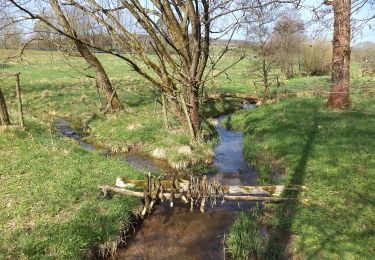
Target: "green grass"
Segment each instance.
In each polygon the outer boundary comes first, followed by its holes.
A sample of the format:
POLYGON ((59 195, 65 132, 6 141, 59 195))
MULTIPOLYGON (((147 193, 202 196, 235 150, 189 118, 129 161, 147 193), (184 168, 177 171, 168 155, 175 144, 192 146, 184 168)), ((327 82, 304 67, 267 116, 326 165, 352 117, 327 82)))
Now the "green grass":
POLYGON ((129 225, 130 211, 140 205, 140 201, 131 197, 115 196, 110 200, 103 198, 96 186, 105 184, 111 185, 117 176, 125 176, 129 178, 141 178, 141 173, 128 167, 121 158, 113 157, 106 157, 96 152, 86 151, 73 141, 65 140, 54 134, 47 127, 35 120, 27 120, 28 131, 8 130, 0 133, 0 176, 1 182, 0 191, 2 195, 0 199, 0 258, 10 258, 17 259, 22 258, 39 259, 44 258, 75 259, 80 258, 97 244, 116 239, 119 235, 121 229, 129 225))
MULTIPOLYGON (((175 120, 170 116, 171 129, 167 131, 163 129, 161 105, 154 106, 154 99, 158 95, 152 85, 133 71, 120 59, 97 53, 128 111, 102 116, 99 111, 100 105, 93 80, 85 77, 69 67, 59 52, 27 51, 25 57, 28 63, 19 64, 11 63, 0 69, 5 72, 22 72, 21 77, 27 132, 9 131, 0 133, 0 174, 1 181, 0 242, 1 258, 78 258, 95 245, 115 238, 129 219, 129 211, 139 205, 139 201, 125 197, 115 197, 110 200, 102 199, 96 185, 113 183, 116 177, 140 178, 141 174, 133 170, 119 158, 106 158, 94 152, 87 152, 77 145, 54 134, 53 121, 60 116, 68 118, 76 128, 81 128, 89 133, 88 140, 117 152, 125 151, 134 146, 147 153, 158 147, 166 149, 171 161, 209 162, 215 140, 199 146, 192 146, 186 133, 179 128, 175 120), (194 153, 187 158, 178 153, 178 147, 191 145, 194 153)), ((323 98, 300 98, 284 100, 277 104, 267 105, 248 112, 240 112, 232 118, 233 127, 245 129, 245 156, 258 167, 260 183, 278 182, 272 175, 275 168, 285 173, 282 182, 299 182, 309 186, 310 191, 298 195, 309 203, 267 208, 274 213, 269 221, 273 232, 282 230, 288 234, 293 234, 293 246, 301 256, 312 258, 370 258, 374 241, 369 239, 374 226, 373 205, 374 178, 371 174, 375 169, 371 136, 374 136, 374 103, 365 87, 373 89, 375 81, 365 77, 359 77, 359 67, 355 64, 352 68, 352 88, 355 93, 351 110, 342 113, 325 110, 323 98)), ((257 94, 248 73, 249 61, 243 60, 235 67, 208 84, 206 92, 237 92, 257 94)), ((285 82, 288 91, 329 91, 329 76, 322 77, 292 78, 285 82)), ((219 114, 233 112, 237 103, 233 101, 206 103, 202 108, 203 127, 205 131, 214 132, 208 121, 219 114)), ((13 122, 17 122, 17 108, 13 78, 1 78, 0 82, 7 101, 13 122)), ((238 59, 237 51, 233 51, 219 65, 220 69, 238 59)), ((83 70, 87 66, 82 59, 70 57, 70 63, 83 70)), ((268 251, 275 255, 279 253, 276 249, 284 250, 271 240, 268 251)), ((237 231, 242 232, 247 229, 248 222, 239 220, 237 231)), ((0 49, 0 57, 6 56, 8 51, 0 49)))
POLYGON ((269 220, 271 238, 268 245, 266 259, 277 258, 284 254, 291 254, 306 259, 373 259, 375 244, 374 230, 375 222, 375 177, 374 173, 375 165, 373 139, 375 135, 375 110, 374 99, 363 93, 363 95, 354 95, 352 108, 342 112, 329 110, 325 106, 326 100, 318 97, 287 99, 275 104, 263 106, 250 111, 242 111, 231 118, 232 127, 245 130, 245 154, 248 160, 256 164, 272 164, 273 168, 280 168, 283 172, 281 183, 306 185, 310 190, 297 194, 288 193, 284 196, 300 198, 297 203, 290 202, 277 205, 267 205, 266 209, 272 214, 269 220), (279 243, 287 237, 291 238, 288 245, 279 243), (273 160, 264 161, 264 154, 273 160))
MULTIPOLYGON (((104 54, 97 54, 107 71, 112 82, 127 110, 126 112, 120 112, 107 116, 102 116, 99 110, 100 104, 93 80, 87 78, 80 74, 67 64, 62 54, 58 52, 38 51, 27 51, 25 58, 29 63, 17 64, 9 64, 4 68, 4 72, 22 72, 21 79, 25 116, 39 119, 45 122, 53 122, 57 116, 68 118, 75 128, 82 128, 90 134, 87 140, 114 152, 126 152, 134 148, 145 153, 150 153, 157 148, 165 149, 170 161, 176 162, 188 160, 192 164, 198 164, 206 160, 202 157, 212 157, 212 149, 214 142, 196 147, 188 142, 188 133, 180 128, 173 116, 169 113, 170 130, 164 130, 162 119, 162 113, 160 104, 155 104, 155 98, 160 98, 158 93, 151 84, 129 68, 125 63, 118 59, 104 54), (194 149, 190 158, 182 158, 176 151, 181 145, 189 145, 194 149)), ((202 115, 204 119, 203 128, 209 132, 214 131, 205 120, 218 115, 234 111, 235 101, 208 103, 202 108, 202 115)), ((14 77, 4 79, 0 79, 13 121, 16 122, 17 118, 16 114, 17 106, 14 90, 14 77)), ((80 69, 87 67, 82 59, 70 57, 70 63, 80 69)), ((0 50, 0 57, 5 57, 9 52, 5 50, 0 50)), ((86 70, 85 73, 92 74, 91 70, 86 70)))
MULTIPOLYGON (((164 131, 159 104, 154 115, 154 99, 156 95, 152 86, 117 59, 99 54, 120 97, 127 107, 127 111, 103 116, 98 112, 99 102, 93 81, 82 76, 62 61, 62 55, 56 52, 26 51, 26 64, 8 64, 2 68, 2 72, 21 72, 21 83, 27 132, 15 130, 0 132, 0 176, 1 180, 0 243, 0 258, 26 258, 39 259, 43 258, 74 259, 80 258, 96 245, 115 239, 128 224, 130 212, 141 204, 139 199, 116 196, 109 200, 103 199, 97 186, 101 184, 112 184, 116 177, 142 178, 142 174, 132 169, 119 157, 105 157, 95 152, 87 152, 75 143, 58 136, 54 127, 56 117, 67 117, 76 128, 82 128, 91 134, 87 139, 96 144, 117 151, 125 151, 130 147, 136 145, 144 152, 150 152, 157 147, 167 148, 171 160, 193 160, 196 164, 212 159, 212 149, 214 142, 194 147, 192 156, 186 158, 177 152, 178 147, 191 144, 187 134, 177 127, 175 120, 171 117, 172 130, 164 131)), ((15 94, 15 79, 12 77, 0 79, 13 123, 17 123, 17 106, 15 94)), ((233 109, 233 104, 229 102, 206 105, 203 112, 205 119, 233 109)), ((78 67, 85 68, 84 62, 78 58, 71 58, 70 62, 78 67)), ((9 51, 0 49, 0 56, 5 57, 9 51)), ((212 132, 210 125, 204 122, 204 128, 212 132)))
POLYGON ((225 241, 226 250, 229 254, 232 259, 241 260, 246 260, 250 257, 261 257, 264 253, 265 240, 263 235, 260 230, 260 224, 258 223, 259 217, 259 210, 254 208, 251 212, 241 211, 240 213, 231 227, 229 234, 225 241))

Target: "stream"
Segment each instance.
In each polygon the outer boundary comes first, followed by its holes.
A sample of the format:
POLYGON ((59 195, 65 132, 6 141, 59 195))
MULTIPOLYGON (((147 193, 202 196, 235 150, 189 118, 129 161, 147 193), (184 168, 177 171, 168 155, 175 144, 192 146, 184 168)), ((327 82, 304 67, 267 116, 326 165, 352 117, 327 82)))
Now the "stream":
MULTIPOLYGON (((170 208, 168 202, 160 203, 143 222, 135 232, 134 236, 128 239, 126 248, 120 249, 110 259, 225 259, 225 254, 223 243, 224 235, 229 232, 230 226, 241 209, 250 209, 256 202, 231 202, 227 201, 223 204, 212 207, 207 206, 205 214, 196 209, 192 213, 185 204, 175 203, 174 207, 170 208)), ((217 127, 219 142, 215 150, 215 158, 209 178, 218 180, 225 185, 252 185, 256 183, 256 175, 252 168, 248 166, 243 155, 243 133, 238 131, 231 131, 221 126, 221 122, 226 119, 227 115, 217 117, 218 121, 217 127)), ((124 158, 132 167, 157 172, 172 172, 166 162, 151 158, 147 155, 131 154, 124 158)), ((68 121, 58 118, 56 125, 62 135, 72 138, 78 141, 80 145, 89 150, 96 148, 80 140, 81 135, 70 128, 68 121)), ((250 109, 255 106, 247 104, 243 109, 250 109)))

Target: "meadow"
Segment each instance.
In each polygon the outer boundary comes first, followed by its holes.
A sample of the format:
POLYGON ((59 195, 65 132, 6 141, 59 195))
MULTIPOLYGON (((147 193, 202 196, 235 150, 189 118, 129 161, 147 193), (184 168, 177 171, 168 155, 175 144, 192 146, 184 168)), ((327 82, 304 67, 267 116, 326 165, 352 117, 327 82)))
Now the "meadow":
MULTIPOLYGON (((226 125, 231 128, 243 130, 245 134, 244 147, 245 158, 254 166, 258 174, 258 184, 276 183, 305 185, 309 190, 301 192, 286 192, 283 196, 295 199, 293 202, 275 205, 266 205, 258 216, 259 227, 249 233, 245 223, 255 218, 250 215, 240 215, 236 228, 231 231, 230 236, 229 251, 235 252, 239 259, 247 259, 242 252, 248 252, 248 247, 241 242, 243 238, 252 237, 260 232, 260 226, 267 226, 267 240, 260 236, 252 240, 257 247, 257 255, 262 259, 278 259, 285 255, 291 258, 304 259, 372 259, 375 253, 375 239, 374 235, 375 217, 375 174, 375 148, 374 144, 375 126, 374 79, 352 78, 352 107, 342 111, 329 110, 326 106, 327 99, 323 97, 300 97, 284 99, 275 104, 263 105, 251 111, 241 111, 231 116, 226 125)), ((306 79, 296 79, 297 87, 302 89, 302 82, 309 83, 306 79)), ((327 79, 321 77, 322 82, 327 79)))
MULTIPOLYGON (((140 151, 148 153, 159 147, 167 148, 170 162, 193 160, 198 164, 211 157, 215 139, 194 148, 191 158, 185 158, 176 152, 179 146, 190 145, 188 135, 178 128, 175 121, 170 116, 171 130, 167 131, 163 128, 161 108, 154 100, 160 95, 153 86, 134 72, 121 60, 97 53, 127 110, 104 116, 100 111, 100 103, 93 79, 84 76, 73 68, 91 73, 80 58, 70 57, 69 64, 59 52, 39 51, 28 51, 22 64, 10 63, 1 67, 3 72, 20 72, 27 131, 7 130, 0 133, 0 167, 1 191, 0 233, 0 258, 82 258, 96 245, 117 239, 121 230, 129 226, 130 212, 140 205, 140 200, 115 196, 110 200, 103 199, 97 186, 101 184, 113 184, 115 177, 142 178, 142 173, 130 167, 118 156, 106 157, 97 152, 87 152, 75 142, 60 137, 55 127, 56 117, 67 118, 74 126, 88 134, 86 139, 93 144, 120 153, 135 147, 140 151)), ((298 202, 285 205, 267 206, 264 222, 269 226, 271 239, 264 245, 257 245, 257 252, 265 257, 276 257, 284 252, 287 245, 289 254, 303 258, 321 258, 370 259, 374 252, 374 174, 375 166, 373 138, 375 134, 374 80, 369 77, 360 77, 359 64, 352 64, 352 107, 342 112, 328 110, 325 106, 326 98, 312 95, 314 91, 329 92, 330 76, 285 79, 287 93, 298 92, 273 104, 265 104, 251 111, 241 111, 233 115, 228 126, 245 131, 245 156, 258 170, 260 183, 276 181, 272 176, 277 171, 282 173, 280 182, 306 185, 310 190, 299 194, 285 194, 298 197, 298 202), (291 239, 284 243, 279 243, 280 234, 291 239)), ((237 92, 258 95, 248 74, 248 61, 244 60, 207 86, 207 92, 237 92)), ((203 127, 210 131, 209 119, 220 114, 234 111, 236 102, 206 103, 202 109, 203 127)), ((12 121, 17 123, 14 78, 1 78, 0 82, 8 104, 12 121)), ((248 237, 248 228, 241 228, 242 224, 258 232, 246 219, 254 216, 242 214, 232 228, 239 238, 242 232, 248 237)), ((235 60, 233 53, 223 60, 222 66, 235 60)), ((230 246, 242 252, 234 237, 230 246)), ((0 50, 0 56, 8 55, 6 50, 0 50)))

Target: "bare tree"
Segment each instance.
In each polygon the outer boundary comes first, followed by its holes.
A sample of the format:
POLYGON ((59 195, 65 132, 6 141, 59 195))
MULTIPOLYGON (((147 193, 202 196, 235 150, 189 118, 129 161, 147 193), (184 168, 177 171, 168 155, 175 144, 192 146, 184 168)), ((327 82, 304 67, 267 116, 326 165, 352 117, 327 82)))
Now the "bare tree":
MULTIPOLYGON (((210 72, 216 69, 215 65, 224 55, 228 48, 224 48, 219 54, 211 55, 210 38, 215 20, 229 14, 234 15, 238 11, 248 7, 234 5, 239 1, 219 0, 176 0, 166 1, 152 0, 148 1, 128 0, 99 1, 95 0, 78 1, 74 0, 65 0, 63 5, 80 11, 105 28, 108 33, 121 49, 121 53, 103 48, 95 43, 86 41, 78 36, 67 23, 66 18, 62 14, 61 3, 56 0, 49 0, 55 7, 55 13, 59 16, 63 29, 56 27, 43 17, 33 11, 33 6, 19 3, 22 0, 9 0, 12 4, 32 18, 41 20, 48 24, 58 32, 75 41, 77 45, 96 49, 123 59, 138 73, 148 80, 165 95, 176 117, 190 132, 192 137, 197 139, 200 129, 200 104, 199 99, 206 82, 214 77, 210 72), (131 16, 133 20, 138 21, 136 30, 131 29, 123 22, 122 17, 131 16), (150 47, 155 56, 147 55, 150 47)), ((222 26, 219 31, 222 35, 232 35, 236 26, 232 24, 222 26)), ((266 4, 278 2, 299 2, 295 1, 269 0, 266 4)), ((248 1, 252 3, 257 3, 257 1, 248 1)), ((226 69, 219 71, 223 73, 226 69)))
POLYGON ((133 55, 132 59, 123 56, 134 69, 158 87, 167 98, 178 120, 189 129, 192 137, 196 138, 200 129, 199 100, 200 89, 204 86, 204 72, 209 58, 210 44, 210 0, 195 1, 189 0, 185 1, 152 1, 154 7, 150 8, 145 4, 137 1, 124 1, 118 2, 118 6, 109 10, 109 6, 102 5, 97 1, 90 1, 86 6, 77 1, 69 1, 70 5, 81 10, 104 26, 111 35, 125 51, 131 51, 133 55), (154 51, 156 59, 152 59, 147 53, 147 47, 142 43, 142 38, 129 31, 120 21, 114 10, 123 8, 138 21, 141 31, 147 35, 148 44, 154 51), (146 70, 140 66, 143 62, 150 70, 146 70), (165 26, 158 26, 157 21, 165 26))
POLYGON ((120 101, 115 90, 114 90, 110 80, 104 68, 101 63, 85 44, 78 40, 80 36, 78 34, 76 29, 72 26, 67 17, 64 13, 62 9, 58 0, 49 0, 51 7, 58 19, 60 27, 61 25, 64 32, 69 35, 72 36, 75 46, 80 54, 91 67, 95 70, 98 84, 103 91, 106 97, 107 101, 113 110, 123 109, 123 106, 120 101))
MULTIPOLYGON (((264 97, 267 98, 271 98, 270 87, 278 76, 279 75, 274 73, 277 64, 276 55, 277 46, 272 43, 272 36, 277 18, 281 11, 280 6, 276 4, 264 5, 265 1, 258 0, 255 7, 250 8, 246 10, 242 24, 245 30, 246 38, 250 43, 250 47, 253 53, 250 57, 250 75, 256 79, 259 79, 263 87, 264 97)), ((255 80, 253 84, 257 85, 259 81, 255 80)))
MULTIPOLYGON (((52 49, 56 48, 56 45, 61 44, 62 36, 68 38, 74 44, 75 48, 83 59, 84 59, 95 72, 98 85, 104 93, 111 110, 120 110, 124 108, 116 93, 104 68, 98 58, 93 54, 92 49, 81 40, 83 37, 86 41, 90 41, 92 39, 87 39, 87 34, 81 32, 88 32, 87 28, 77 28, 74 26, 77 20, 69 19, 69 8, 63 8, 62 1, 58 0, 39 1, 20 1, 1 1, 3 7, 12 10, 11 7, 17 7, 15 13, 18 12, 19 17, 15 19, 14 24, 20 23, 26 20, 31 19, 37 21, 34 28, 38 35, 39 40, 45 43, 48 49, 52 49), (34 14, 26 9, 36 11, 38 6, 41 11, 35 14, 34 14), (19 10, 25 12, 29 15, 25 17, 20 14, 19 10)), ((33 38, 28 43, 35 39, 33 38)))
POLYGON ((282 73, 288 78, 293 77, 295 73, 294 68, 297 59, 299 59, 304 39, 304 25, 303 21, 299 18, 299 14, 293 10, 286 10, 278 19, 276 23, 274 31, 272 35, 272 43, 277 49, 277 57, 278 63, 282 73))

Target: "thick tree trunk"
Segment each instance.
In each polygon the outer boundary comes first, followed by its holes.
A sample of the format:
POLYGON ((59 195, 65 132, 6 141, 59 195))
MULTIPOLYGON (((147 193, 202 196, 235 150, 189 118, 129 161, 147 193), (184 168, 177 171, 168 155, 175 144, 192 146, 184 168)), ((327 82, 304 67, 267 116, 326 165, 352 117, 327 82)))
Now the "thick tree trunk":
POLYGON ((186 116, 185 116, 179 96, 176 96, 176 98, 168 98, 168 102, 170 105, 174 115, 175 115, 178 121, 183 125, 187 124, 186 123, 186 116))
POLYGON ((11 124, 7 108, 4 96, 2 91, 0 87, 0 121, 2 125, 9 125, 11 124))
POLYGON ((194 134, 194 136, 196 139, 199 135, 201 123, 199 111, 199 94, 198 87, 194 87, 190 94, 190 101, 189 101, 191 106, 190 111, 190 115, 191 123, 193 128, 194 134))
POLYGON ((351 30, 350 26, 351 4, 351 0, 333 0, 334 20, 333 48, 332 67, 332 84, 330 96, 328 102, 328 106, 332 108, 337 108, 341 109, 350 104, 350 96, 349 92, 350 82, 350 48, 351 30))

